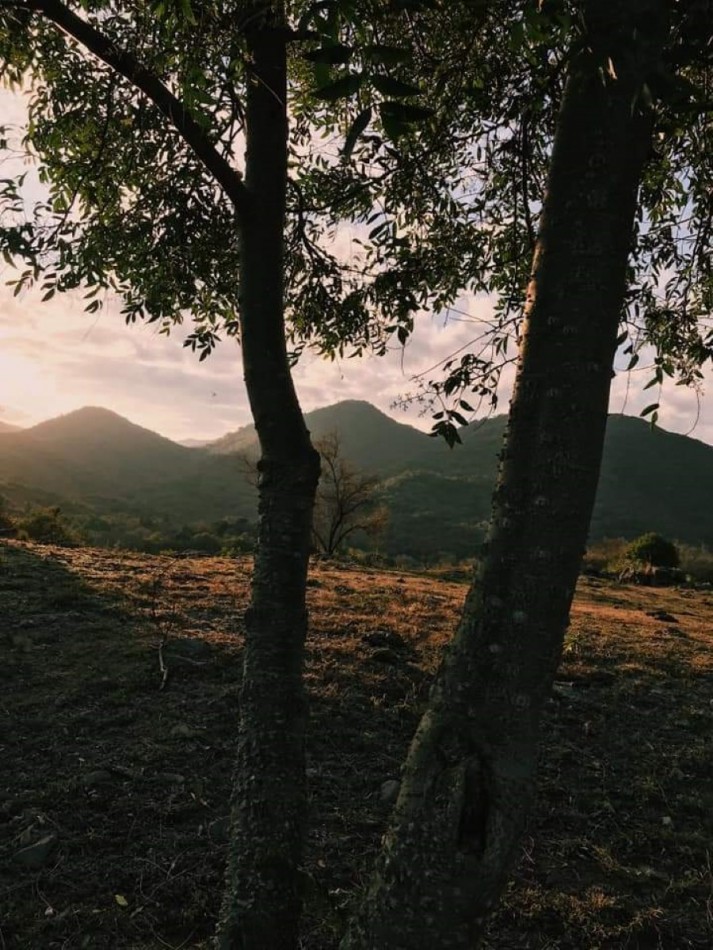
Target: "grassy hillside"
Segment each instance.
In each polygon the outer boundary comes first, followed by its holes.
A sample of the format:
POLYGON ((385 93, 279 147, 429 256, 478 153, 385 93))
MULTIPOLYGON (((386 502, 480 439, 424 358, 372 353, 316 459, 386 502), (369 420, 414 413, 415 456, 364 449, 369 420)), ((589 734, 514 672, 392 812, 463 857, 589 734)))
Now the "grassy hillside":
MULTIPOLYGON (((4 612, 2 727, 3 757, 0 772, 0 858, 1 944, 11 950, 63 947, 208 950, 222 890, 247 591, 249 560, 171 558, 8 544, 0 549, 0 597, 4 612), (161 690, 160 641, 169 676, 161 690)), ((513 881, 490 927, 483 950, 708 950, 712 945, 710 844, 713 834, 713 791, 710 781, 710 685, 713 674, 713 599, 704 592, 633 588, 585 579, 579 583, 561 668, 546 712, 538 800, 522 841, 513 881)), ((388 795, 428 696, 430 684, 458 615, 466 587, 415 574, 349 571, 321 563, 311 570, 309 596, 311 616, 306 673, 311 704, 307 744, 310 788, 310 833, 305 861, 306 907, 303 950, 335 950, 350 902, 365 884, 390 812, 388 795)))

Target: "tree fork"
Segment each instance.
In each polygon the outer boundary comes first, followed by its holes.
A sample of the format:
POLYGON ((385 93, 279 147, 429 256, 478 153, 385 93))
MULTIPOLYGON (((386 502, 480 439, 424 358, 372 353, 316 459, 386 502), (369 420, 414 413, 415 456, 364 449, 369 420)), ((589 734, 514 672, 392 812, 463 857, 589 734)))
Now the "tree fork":
POLYGON ((594 500, 602 452, 613 359, 626 285, 626 273, 642 166, 650 149, 651 123, 638 104, 638 94, 652 64, 658 59, 667 28, 665 0, 633 0, 615 7, 602 0, 585 3, 590 42, 573 60, 558 123, 542 218, 532 266, 517 375, 486 548, 452 644, 442 664, 427 709, 411 745, 393 818, 370 886, 342 942, 341 950, 473 950, 508 878, 534 789, 539 724, 559 660, 594 500))

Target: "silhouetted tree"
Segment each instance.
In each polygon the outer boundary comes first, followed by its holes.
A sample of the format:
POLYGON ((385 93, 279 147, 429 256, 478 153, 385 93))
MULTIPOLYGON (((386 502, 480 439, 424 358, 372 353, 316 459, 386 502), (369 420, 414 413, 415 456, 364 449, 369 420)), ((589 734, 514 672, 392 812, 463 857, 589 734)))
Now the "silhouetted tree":
POLYGON ((388 513, 384 505, 379 504, 377 491, 378 481, 376 477, 360 471, 342 455, 339 433, 333 432, 315 441, 315 445, 321 456, 321 475, 316 497, 312 528, 314 544, 318 552, 330 557, 337 553, 349 537, 358 531, 372 538, 378 537, 384 530, 388 519, 388 513))

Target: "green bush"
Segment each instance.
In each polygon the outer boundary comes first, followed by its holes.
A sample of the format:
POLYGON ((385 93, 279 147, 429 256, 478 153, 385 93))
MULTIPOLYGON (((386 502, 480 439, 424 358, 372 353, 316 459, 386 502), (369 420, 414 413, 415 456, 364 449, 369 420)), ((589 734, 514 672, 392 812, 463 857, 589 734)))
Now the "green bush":
POLYGON ((35 509, 19 520, 17 526, 18 530, 17 535, 19 539, 63 546, 74 546, 80 543, 80 539, 62 517, 58 507, 35 509))
POLYGON ((622 538, 605 538, 589 544, 582 562, 582 573, 595 575, 605 572, 617 572, 623 567, 624 553, 628 545, 627 541, 622 538))
POLYGON ((674 568, 678 567, 680 559, 678 550, 675 544, 653 531, 634 539, 625 550, 625 559, 629 562, 633 561, 657 567, 674 568))

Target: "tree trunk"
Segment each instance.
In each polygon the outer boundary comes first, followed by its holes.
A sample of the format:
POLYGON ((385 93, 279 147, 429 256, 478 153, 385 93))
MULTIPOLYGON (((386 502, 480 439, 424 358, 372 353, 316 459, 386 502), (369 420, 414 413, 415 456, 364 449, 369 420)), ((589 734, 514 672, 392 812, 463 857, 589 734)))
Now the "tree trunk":
POLYGON ((533 263, 515 388, 486 548, 453 642, 439 672, 427 710, 412 742, 393 819, 370 887, 341 944, 342 950, 473 950, 509 876, 534 788, 539 724, 559 660, 595 496, 605 431, 610 383, 642 167, 650 146, 650 121, 636 104, 639 90, 664 36, 666 5, 662 0, 633 0, 617 5, 598 0, 587 5, 589 42, 573 61, 559 118, 542 220, 533 263))
POLYGON ((313 503, 319 475, 319 454, 312 448, 290 374, 284 330, 283 245, 287 167, 286 54, 283 20, 274 3, 271 13, 256 12, 247 29, 250 77, 246 102, 246 186, 249 204, 241 219, 241 338, 246 386, 260 443, 258 540, 250 605, 245 617, 246 637, 240 720, 226 886, 217 940, 219 950, 293 950, 297 945, 297 928, 301 907, 299 879, 306 805, 304 754, 306 707, 303 685, 303 648, 307 624, 305 596, 313 503))

